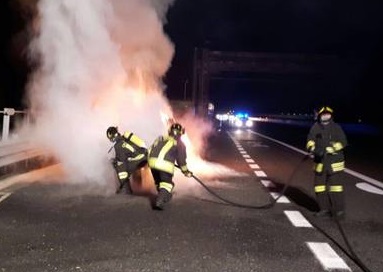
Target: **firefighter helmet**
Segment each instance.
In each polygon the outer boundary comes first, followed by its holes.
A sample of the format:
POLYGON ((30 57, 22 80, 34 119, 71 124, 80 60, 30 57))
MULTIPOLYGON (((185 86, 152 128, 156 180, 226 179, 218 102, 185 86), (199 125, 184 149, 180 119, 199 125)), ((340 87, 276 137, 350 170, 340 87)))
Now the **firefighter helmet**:
POLYGON ((318 112, 318 115, 320 115, 324 113, 328 113, 332 115, 333 113, 333 109, 327 106, 324 106, 320 108, 318 112))
POLYGON ((170 126, 169 131, 169 135, 175 137, 179 137, 185 133, 185 129, 183 128, 181 124, 177 123, 174 123, 170 126))
POLYGON ((113 142, 117 139, 115 138, 121 134, 118 132, 118 128, 113 126, 112 126, 108 128, 106 132, 107 138, 112 142, 113 142))
POLYGON ((319 122, 324 123, 322 124, 327 124, 332 118, 333 113, 333 109, 327 106, 324 106, 320 108, 318 112, 318 118, 319 122))

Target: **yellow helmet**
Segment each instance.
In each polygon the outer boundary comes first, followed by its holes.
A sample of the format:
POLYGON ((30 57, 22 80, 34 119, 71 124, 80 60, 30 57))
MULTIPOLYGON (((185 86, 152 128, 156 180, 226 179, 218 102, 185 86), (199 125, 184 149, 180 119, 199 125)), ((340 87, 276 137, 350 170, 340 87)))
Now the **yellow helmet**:
POLYGON ((320 108, 318 112, 318 115, 320 115, 324 113, 328 113, 333 114, 333 109, 327 106, 324 106, 320 108))
POLYGON ((327 106, 324 106, 320 108, 317 114, 317 118, 320 123, 323 124, 328 124, 332 118, 333 114, 333 109, 327 106))

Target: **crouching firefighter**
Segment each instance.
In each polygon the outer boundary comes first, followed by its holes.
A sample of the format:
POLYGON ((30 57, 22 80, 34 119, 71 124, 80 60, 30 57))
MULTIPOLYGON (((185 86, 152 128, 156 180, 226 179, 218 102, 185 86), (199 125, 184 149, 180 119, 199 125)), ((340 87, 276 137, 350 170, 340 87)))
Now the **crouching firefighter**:
POLYGON ((144 141, 136 135, 128 131, 121 135, 116 127, 112 126, 108 128, 106 133, 109 140, 114 143, 115 157, 113 165, 117 173, 118 178, 119 182, 119 186, 115 193, 121 192, 122 188, 126 186, 126 194, 132 194, 132 191, 130 183, 130 179, 133 172, 147 164, 147 149, 144 141))
POLYGON ((158 194, 156 198, 152 204, 152 208, 158 210, 162 210, 165 204, 171 200, 173 187, 174 187, 173 178, 176 162, 184 175, 191 178, 193 176, 192 172, 188 170, 186 159, 187 155, 185 146, 180 137, 185 133, 185 129, 178 123, 174 123, 170 127, 167 135, 161 136, 156 139, 151 147, 149 148, 148 163, 152 173, 158 194))
POLYGON ((339 174, 345 170, 345 159, 343 151, 347 144, 347 140, 344 132, 340 125, 333 121, 333 110, 329 107, 325 106, 320 109, 317 114, 317 121, 310 129, 307 139, 306 147, 308 151, 314 155, 314 189, 320 210, 314 215, 319 216, 333 216, 340 217, 344 215, 344 200, 343 183, 340 178, 339 174))

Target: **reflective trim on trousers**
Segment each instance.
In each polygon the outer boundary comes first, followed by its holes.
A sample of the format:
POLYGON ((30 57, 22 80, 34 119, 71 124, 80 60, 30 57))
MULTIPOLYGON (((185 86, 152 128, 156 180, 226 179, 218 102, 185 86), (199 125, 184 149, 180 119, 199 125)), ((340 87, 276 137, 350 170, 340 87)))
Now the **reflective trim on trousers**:
POLYGON ((120 172, 118 173, 119 179, 124 179, 128 178, 128 172, 120 172))
POLYGON ((167 182, 160 182, 159 187, 159 189, 164 189, 170 193, 171 193, 172 189, 173 189, 173 185, 167 182))
POLYGON ((326 186, 324 185, 318 185, 314 187, 315 193, 319 193, 327 191, 326 190, 326 186))
POLYGON ((331 185, 329 191, 332 192, 343 192, 343 186, 341 185, 333 185, 332 187, 331 185))

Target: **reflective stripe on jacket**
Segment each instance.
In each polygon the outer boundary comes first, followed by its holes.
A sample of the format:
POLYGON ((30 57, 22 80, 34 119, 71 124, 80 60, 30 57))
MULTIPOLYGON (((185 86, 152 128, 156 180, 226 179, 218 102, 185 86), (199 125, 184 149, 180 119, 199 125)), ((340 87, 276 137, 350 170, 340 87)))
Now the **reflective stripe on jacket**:
POLYGON ((345 169, 345 161, 343 149, 347 146, 347 139, 343 130, 340 125, 332 121, 331 120, 329 124, 325 125, 319 123, 315 123, 311 128, 307 138, 306 149, 315 153, 323 154, 320 160, 315 162, 314 171, 320 173, 326 170, 333 172, 337 172, 341 171, 345 169))
POLYGON ((183 142, 179 139, 177 140, 170 136, 159 136, 155 141, 149 149, 148 163, 150 168, 152 168, 169 173, 173 175, 174 174, 175 162, 183 169, 187 170, 186 163, 186 148, 183 142))
POLYGON ((142 147, 142 142, 143 142, 138 136, 134 135, 134 137, 131 136, 130 138, 126 139, 126 138, 122 136, 118 136, 115 145, 114 144, 115 154, 116 160, 120 162, 133 162, 140 161, 144 159, 145 159, 146 153, 147 152, 146 148, 142 147))

